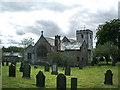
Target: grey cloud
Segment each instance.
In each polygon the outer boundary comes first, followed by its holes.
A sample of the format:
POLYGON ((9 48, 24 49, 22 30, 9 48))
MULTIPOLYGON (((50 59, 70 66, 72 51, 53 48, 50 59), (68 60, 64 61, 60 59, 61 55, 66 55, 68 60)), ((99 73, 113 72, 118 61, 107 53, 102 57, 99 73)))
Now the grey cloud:
POLYGON ((19 35, 24 35, 26 33, 24 31, 19 29, 20 30, 16 30, 16 34, 19 35))
POLYGON ((77 7, 80 7, 80 5, 78 5, 66 6, 66 5, 55 2, 2 2, 2 10, 5 11, 11 11, 9 12, 14 11, 25 11, 38 10, 47 9, 55 11, 57 11, 61 12, 66 10, 69 9, 77 7))
POLYGON ((39 20, 41 21, 37 21, 35 22, 41 26, 43 27, 40 29, 44 31, 46 36, 55 36, 56 34, 60 34, 61 32, 60 33, 61 30, 59 26, 58 27, 57 23, 54 22, 49 20, 39 20))
POLYGON ((108 9, 110 10, 97 10, 97 12, 95 13, 90 12, 89 9, 84 10, 86 11, 81 11, 81 10, 72 16, 69 21, 69 27, 70 33, 69 31, 70 34, 68 35, 72 36, 75 31, 75 30, 80 29, 84 29, 84 24, 86 27, 86 29, 91 29, 94 33, 95 35, 96 31, 96 30, 99 24, 106 23, 104 22, 109 21, 113 19, 117 18, 117 11, 113 8, 108 9))

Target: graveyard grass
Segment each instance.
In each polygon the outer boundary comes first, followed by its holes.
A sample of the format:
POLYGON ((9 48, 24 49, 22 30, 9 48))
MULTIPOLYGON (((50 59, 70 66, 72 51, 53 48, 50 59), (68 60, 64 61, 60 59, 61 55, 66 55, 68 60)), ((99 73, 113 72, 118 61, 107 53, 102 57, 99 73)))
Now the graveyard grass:
MULTIPOLYGON (((66 87, 69 88, 71 87, 71 77, 77 77, 77 88, 118 88, 118 65, 119 63, 118 62, 116 66, 107 65, 109 66, 88 66, 82 69, 82 70, 77 67, 71 68, 71 74, 70 76, 66 76, 66 79, 67 83, 66 87), (113 85, 105 85, 104 82, 104 73, 108 70, 110 70, 108 69, 112 70, 113 74, 113 85)), ((30 80, 29 78, 22 78, 22 72, 19 71, 20 63, 17 63, 16 72, 16 77, 9 77, 8 74, 9 67, 7 66, 3 66, 2 69, 2 87, 5 88, 38 88, 40 87, 36 87, 36 75, 41 69, 46 77, 45 84, 45 88, 56 88, 56 79, 57 75, 51 75, 51 69, 50 67, 50 72, 44 72, 44 67, 42 66, 38 66, 37 70, 36 68, 35 70, 34 66, 31 66, 31 76, 30 80)), ((58 73, 64 73, 64 71, 62 67, 58 67, 58 73)))

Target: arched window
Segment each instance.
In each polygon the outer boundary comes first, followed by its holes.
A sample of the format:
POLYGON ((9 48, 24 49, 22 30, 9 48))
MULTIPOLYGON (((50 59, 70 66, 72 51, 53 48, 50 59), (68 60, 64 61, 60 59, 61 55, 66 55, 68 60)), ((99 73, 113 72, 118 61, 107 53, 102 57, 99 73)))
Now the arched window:
POLYGON ((41 45, 37 47, 37 57, 46 57, 47 56, 47 52, 48 52, 46 47, 43 45, 41 45))

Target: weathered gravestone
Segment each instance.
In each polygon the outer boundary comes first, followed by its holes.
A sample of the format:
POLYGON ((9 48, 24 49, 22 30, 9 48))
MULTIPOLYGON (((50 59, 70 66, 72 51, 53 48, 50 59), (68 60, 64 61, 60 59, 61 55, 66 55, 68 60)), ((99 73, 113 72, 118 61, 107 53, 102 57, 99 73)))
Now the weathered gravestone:
POLYGON ((65 75, 61 73, 61 75, 60 73, 57 77, 57 89, 63 89, 61 90, 66 89, 66 76, 65 75))
POLYGON ((52 65, 52 73, 50 74, 56 74, 57 76, 58 72, 58 68, 57 65, 52 65))
POLYGON ((68 66, 66 67, 65 68, 65 75, 70 75, 70 73, 71 71, 69 66, 68 66))
POLYGON ((6 62, 6 66, 9 66, 9 62, 7 60, 6 62))
POLYGON ((16 77, 16 66, 13 64, 12 63, 9 67, 9 77, 16 77))
POLYGON ((77 78, 73 77, 75 78, 71 78, 71 90, 77 90, 77 78))
POLYGON ((49 64, 45 64, 45 71, 48 71, 49 73, 50 65, 49 64))
POLYGON ((45 76, 42 71, 38 71, 40 72, 36 75, 36 86, 40 87, 44 87, 45 85, 45 76))
POLYGON ((22 67, 24 68, 23 71, 23 77, 25 77, 30 78, 31 68, 31 67, 29 63, 27 63, 22 67))
POLYGON ((105 74, 105 79, 104 84, 112 85, 113 84, 113 80, 112 79, 113 75, 111 70, 107 70, 105 74))

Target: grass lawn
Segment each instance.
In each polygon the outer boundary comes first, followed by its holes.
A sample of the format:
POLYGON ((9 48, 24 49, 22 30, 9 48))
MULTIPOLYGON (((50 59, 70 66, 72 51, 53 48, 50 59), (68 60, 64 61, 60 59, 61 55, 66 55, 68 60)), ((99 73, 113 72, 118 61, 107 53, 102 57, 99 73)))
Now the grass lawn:
MULTIPOLYGON (((70 76, 66 76, 67 80, 67 88, 70 88, 71 86, 71 77, 77 77, 77 88, 118 88, 118 64, 117 62, 117 66, 110 66, 112 65, 104 66, 88 66, 82 69, 82 70, 77 67, 73 68, 71 68, 71 74, 70 76), (104 85, 104 74, 108 69, 112 70, 113 74, 113 85, 104 85)), ((56 88, 56 79, 57 75, 51 75, 51 70, 50 68, 50 72, 44 72, 44 67, 42 66, 38 66, 38 67, 36 70, 32 65, 31 68, 31 77, 30 79, 26 78, 22 78, 22 72, 19 72, 20 63, 17 63, 16 72, 16 77, 9 77, 8 74, 9 67, 7 66, 3 66, 2 69, 2 87, 5 88, 39 88, 37 87, 36 86, 36 75, 41 69, 46 77, 45 84, 45 88, 56 88)), ((64 69, 63 71, 61 67, 59 67, 58 70, 59 73, 64 73, 64 69)))

